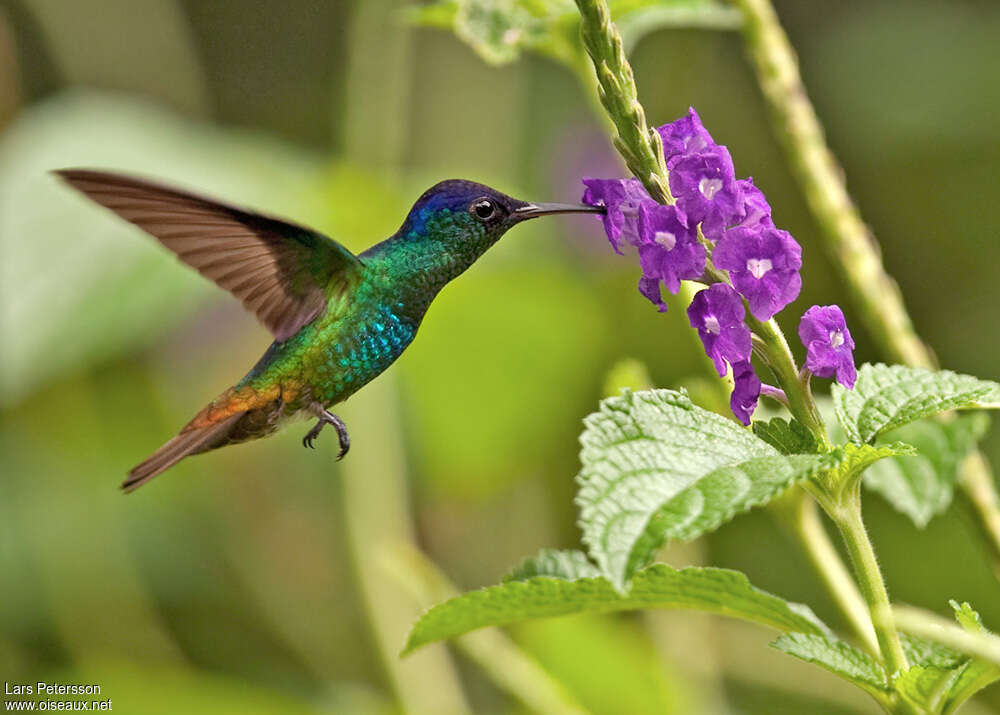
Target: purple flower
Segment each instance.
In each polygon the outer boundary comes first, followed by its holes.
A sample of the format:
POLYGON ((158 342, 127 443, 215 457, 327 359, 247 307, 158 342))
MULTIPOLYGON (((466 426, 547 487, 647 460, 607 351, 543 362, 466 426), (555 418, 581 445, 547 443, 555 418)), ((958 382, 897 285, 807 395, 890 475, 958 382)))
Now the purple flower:
POLYGON ((696 294, 687 310, 690 323, 698 332, 707 353, 713 361, 720 376, 724 376, 727 370, 726 361, 733 364, 749 360, 751 352, 751 336, 749 328, 744 324, 745 310, 741 299, 729 285, 722 283, 717 283, 696 294))
POLYGON ((771 208, 763 192, 753 184, 752 176, 745 179, 736 180, 736 185, 741 192, 743 204, 743 217, 736 226, 740 227, 752 228, 761 227, 774 227, 771 215, 771 208))
POLYGON ((672 167, 669 176, 670 189, 677 200, 677 204, 690 223, 701 223, 703 235, 714 242, 719 239, 725 229, 743 218, 743 203, 739 188, 736 183, 732 161, 727 149, 723 146, 712 145, 700 153, 681 156, 672 167))
POLYGON ((660 135, 662 140, 665 159, 669 170, 683 155, 696 154, 716 144, 709 133, 703 126, 697 113, 693 108, 689 108, 688 115, 668 124, 658 127, 657 131, 660 135))
POLYGON ((638 248, 643 277, 639 287, 640 291, 663 311, 666 307, 660 295, 659 280, 663 281, 670 292, 674 294, 678 293, 681 279, 695 279, 701 277, 705 269, 706 257, 705 249, 697 240, 696 228, 689 228, 682 213, 673 206, 666 206, 650 201, 639 206, 638 228, 639 239, 638 248))
POLYGON ((751 417, 757 405, 761 391, 762 383, 755 373, 749 360, 733 364, 734 388, 731 396, 730 407, 736 417, 745 425, 749 425, 751 417))
POLYGON ((653 201, 637 179, 606 179, 584 178, 583 182, 587 188, 582 199, 583 203, 593 206, 603 206, 607 209, 605 214, 601 217, 609 240, 615 251, 621 254, 620 243, 622 238, 633 244, 638 243, 637 218, 638 207, 643 201, 653 201))
POLYGON ((807 310, 800 321, 798 331, 801 341, 807 348, 806 368, 816 376, 828 378, 835 377, 837 382, 848 389, 853 389, 857 376, 853 355, 854 342, 848 329, 841 309, 835 305, 828 306, 813 306, 807 310))
POLYGON ((751 313, 760 320, 768 320, 797 297, 801 288, 801 278, 798 271, 801 267, 801 248, 788 232, 771 227, 758 226, 757 228, 737 228, 727 231, 713 252, 713 263, 718 269, 728 270, 734 287, 748 300, 751 313))

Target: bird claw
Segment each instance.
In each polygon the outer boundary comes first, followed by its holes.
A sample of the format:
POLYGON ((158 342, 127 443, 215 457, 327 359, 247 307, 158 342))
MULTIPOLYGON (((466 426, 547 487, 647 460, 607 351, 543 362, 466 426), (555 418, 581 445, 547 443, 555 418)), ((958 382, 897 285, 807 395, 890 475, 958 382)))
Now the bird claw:
POLYGON ((350 447, 350 440, 346 426, 342 420, 334 414, 330 413, 325 410, 319 409, 319 418, 317 422, 303 438, 302 443, 304 447, 315 449, 314 442, 325 425, 329 424, 333 425, 338 434, 339 447, 340 449, 336 458, 337 462, 344 458, 350 447))

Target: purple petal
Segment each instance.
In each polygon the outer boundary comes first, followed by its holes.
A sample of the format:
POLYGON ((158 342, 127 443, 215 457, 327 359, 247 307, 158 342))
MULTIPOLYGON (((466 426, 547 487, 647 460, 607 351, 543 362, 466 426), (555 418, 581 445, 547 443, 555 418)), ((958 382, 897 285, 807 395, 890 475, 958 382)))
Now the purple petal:
POLYGON ((689 228, 682 213, 673 206, 664 206, 651 201, 639 206, 638 226, 640 263, 645 277, 662 279, 670 292, 675 294, 680 290, 680 280, 700 278, 704 271, 706 259, 704 247, 697 240, 696 230, 689 228))
POLYGON ((828 378, 836 378, 837 382, 849 389, 853 388, 857 375, 853 355, 855 344, 848 328, 841 309, 835 305, 829 306, 812 306, 803 314, 798 330, 800 338, 807 349, 806 368, 816 376, 828 378))
POLYGON ((734 388, 731 396, 730 407, 736 417, 745 425, 749 425, 754 411, 758 403, 762 385, 760 380, 756 375, 750 362, 748 360, 733 364, 734 388))
POLYGON ((689 108, 688 115, 668 124, 658 127, 657 131, 660 135, 663 143, 664 155, 669 170, 677 159, 684 155, 698 153, 716 144, 709 133, 702 124, 700 118, 694 108, 689 108))
POLYGON ((653 201, 637 179, 598 179, 589 177, 582 180, 586 188, 582 198, 583 203, 593 206, 604 206, 607 210, 601 218, 608 238, 615 251, 621 254, 620 246, 622 238, 633 245, 638 241, 637 226, 637 216, 638 206, 645 201, 653 201))
POLYGON ((725 375, 727 370, 726 362, 733 364, 748 360, 751 353, 751 337, 749 328, 744 323, 745 311, 741 300, 731 287, 723 283, 717 283, 695 295, 687 311, 690 323, 698 332, 708 355, 713 361, 720 376, 725 375))
POLYGON ((677 206, 685 215, 690 223, 702 223, 702 233, 711 241, 718 240, 727 227, 739 222, 744 216, 742 195, 736 181, 731 157, 724 146, 712 145, 699 154, 681 156, 670 171, 669 180, 671 191, 677 200, 677 206))
POLYGON ((758 225, 753 228, 740 227, 727 231, 717 245, 713 253, 713 262, 716 267, 728 271, 734 287, 748 300, 752 314, 760 320, 768 320, 798 296, 801 288, 801 279, 798 272, 801 267, 801 248, 790 234, 782 230, 758 225))

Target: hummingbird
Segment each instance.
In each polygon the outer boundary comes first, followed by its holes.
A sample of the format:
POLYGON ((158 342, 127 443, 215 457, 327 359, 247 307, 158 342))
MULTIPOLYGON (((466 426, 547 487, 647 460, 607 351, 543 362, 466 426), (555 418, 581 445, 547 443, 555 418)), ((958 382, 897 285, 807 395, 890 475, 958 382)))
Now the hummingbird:
POLYGON ((298 224, 140 178, 100 170, 68 169, 54 172, 76 190, 155 237, 180 260, 235 296, 272 334, 275 339, 248 374, 209 403, 171 439, 130 471, 121 488, 133 491, 188 456, 270 435, 295 416, 316 417, 317 423, 303 436, 302 445, 311 448, 326 424, 337 430, 340 460, 348 452, 350 440, 345 423, 328 409, 343 401, 388 368, 412 342, 431 302, 443 287, 466 270, 514 225, 541 216, 568 213, 602 213, 604 207, 525 202, 470 180, 445 180, 422 193, 395 234, 357 255, 322 233, 298 224))

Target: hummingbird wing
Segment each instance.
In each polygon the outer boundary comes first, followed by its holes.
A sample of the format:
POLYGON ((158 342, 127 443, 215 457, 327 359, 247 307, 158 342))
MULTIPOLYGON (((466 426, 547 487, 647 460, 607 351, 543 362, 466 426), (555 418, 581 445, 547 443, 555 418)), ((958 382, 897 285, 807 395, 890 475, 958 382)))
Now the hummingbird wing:
POLYGON ((235 296, 281 341, 286 340, 324 311, 328 301, 345 294, 359 280, 363 265, 354 254, 328 237, 308 228, 175 189, 120 174, 93 170, 73 169, 54 172, 74 188, 155 237, 187 264, 235 296))

